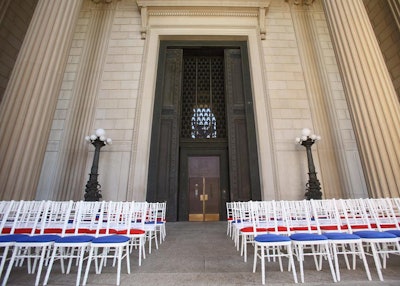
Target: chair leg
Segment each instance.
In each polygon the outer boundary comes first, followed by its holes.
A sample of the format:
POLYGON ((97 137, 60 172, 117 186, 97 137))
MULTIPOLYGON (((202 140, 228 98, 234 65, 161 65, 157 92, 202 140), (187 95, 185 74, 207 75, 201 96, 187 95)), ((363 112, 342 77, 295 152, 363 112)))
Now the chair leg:
POLYGON ((48 267, 46 273, 43 285, 47 285, 48 280, 53 266, 56 253, 58 249, 58 247, 56 246, 54 246, 53 250, 48 267))
POLYGON ((363 261, 364 267, 369 281, 371 281, 372 280, 369 268, 367 261, 366 256, 363 250, 363 247, 362 242, 359 242, 357 245, 357 247, 359 250, 361 254, 361 258, 363 261))
POLYGON ((1 260, 0 269, 0 278, 2 275, 2 273, 7 259, 9 248, 8 244, 7 246, 5 246, 1 260))
POLYGON ((7 284, 8 279, 11 271, 13 267, 13 265, 15 261, 15 259, 20 247, 16 246, 15 245, 13 252, 8 266, 7 269, 5 276, 3 279, 3 281, 2 286, 6 286, 7 284))
POLYGON ((82 285, 86 285, 87 280, 89 271, 90 270, 91 260, 92 262, 93 253, 94 249, 91 247, 89 251, 89 254, 86 268, 84 277, 82 285))
POLYGON ((380 281, 384 281, 381 269, 382 269, 382 267, 375 243, 372 243, 372 242, 368 244, 370 245, 373 256, 374 261, 376 266, 376 268, 380 281))
POLYGON ((41 254, 37 271, 36 279, 35 284, 35 286, 38 286, 40 281, 41 272, 43 267, 45 257, 47 250, 47 246, 44 246, 41 250, 41 254))
POLYGON ((325 252, 326 252, 329 265, 331 272, 332 277, 334 281, 334 282, 338 282, 337 281, 333 265, 332 260, 332 256, 331 256, 328 244, 327 244, 322 246, 320 246, 325 248, 325 252))
POLYGON ((291 266, 293 274, 293 277, 296 284, 298 283, 296 269, 295 267, 293 255, 291 246, 289 246, 291 245, 287 246, 287 250, 289 261, 289 265, 291 266))
POLYGON ((258 254, 258 247, 256 243, 254 246, 254 250, 253 265, 253 273, 257 272, 256 271, 257 260, 258 254))
POLYGON ((79 251, 80 253, 79 254, 78 269, 76 281, 76 286, 79 286, 80 285, 81 273, 83 266, 84 254, 84 250, 80 251, 79 251))
POLYGON ((120 284, 121 265, 122 255, 122 249, 121 247, 117 247, 116 251, 118 252, 117 269, 117 281, 116 285, 119 286, 120 284))

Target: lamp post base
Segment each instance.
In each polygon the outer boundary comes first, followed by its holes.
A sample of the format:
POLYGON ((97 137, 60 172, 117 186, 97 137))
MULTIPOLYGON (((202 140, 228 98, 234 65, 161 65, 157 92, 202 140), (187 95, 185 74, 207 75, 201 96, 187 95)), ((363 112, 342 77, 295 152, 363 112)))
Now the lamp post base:
POLYGON ((98 174, 90 174, 89 177, 89 179, 86 185, 85 193, 84 197, 86 202, 87 201, 99 201, 102 197, 100 187, 101 189, 101 185, 100 185, 97 180, 98 174))
POLYGON ((320 183, 317 178, 313 180, 308 180, 310 181, 306 184, 306 188, 305 197, 307 200, 313 199, 317 200, 321 200, 322 198, 322 192, 319 190, 321 190, 320 183))

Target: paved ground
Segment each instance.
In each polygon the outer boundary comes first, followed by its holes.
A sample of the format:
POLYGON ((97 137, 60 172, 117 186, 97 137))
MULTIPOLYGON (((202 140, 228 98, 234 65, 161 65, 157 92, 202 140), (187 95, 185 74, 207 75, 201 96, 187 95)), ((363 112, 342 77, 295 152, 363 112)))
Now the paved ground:
MULTIPOLYGON (((131 257, 131 274, 127 275, 125 264, 123 264, 121 279, 121 285, 206 285, 261 285, 261 275, 259 266, 256 273, 252 273, 252 265, 253 253, 250 246, 248 263, 244 263, 243 259, 234 247, 233 241, 226 236, 226 224, 222 222, 178 222, 174 223, 167 223, 167 237, 165 242, 159 246, 158 250, 153 249, 152 253, 148 254, 141 267, 138 267, 136 252, 131 257)), ((342 280, 338 283, 333 283, 327 263, 323 265, 323 270, 318 272, 314 269, 312 260, 306 258, 305 271, 305 285, 361 285, 365 286, 376 285, 400 285, 400 257, 393 256, 389 259, 387 269, 383 270, 385 281, 381 283, 378 279, 373 261, 369 259, 372 281, 368 281, 361 263, 358 263, 356 270, 348 270, 342 267, 341 272, 342 280)), ((267 263, 266 285, 294 285, 292 273, 286 271, 280 272, 277 263, 267 263)), ((116 285, 116 270, 110 266, 103 270, 102 274, 96 275, 92 268, 88 281, 88 285, 116 285)), ((35 275, 28 275, 25 267, 14 269, 7 285, 34 285, 35 275)), ((69 275, 62 275, 58 265, 53 269, 48 285, 75 285, 76 269, 69 275)))

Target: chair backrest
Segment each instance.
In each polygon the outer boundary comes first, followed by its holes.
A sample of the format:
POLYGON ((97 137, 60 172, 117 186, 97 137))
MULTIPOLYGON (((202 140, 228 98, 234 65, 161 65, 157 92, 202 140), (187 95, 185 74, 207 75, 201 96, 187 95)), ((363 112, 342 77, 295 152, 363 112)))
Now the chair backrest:
POLYGON ((158 205, 157 222, 160 223, 165 223, 166 221, 166 211, 167 203, 165 202, 159 202, 158 205))
POLYGON ((310 200, 312 211, 312 216, 315 221, 317 228, 318 233, 320 234, 324 232, 346 232, 342 224, 342 220, 340 218, 339 213, 336 206, 336 201, 333 199, 327 199, 325 200, 310 200))
POLYGON ((358 230, 372 230, 371 223, 372 219, 371 214, 367 212, 363 199, 338 199, 337 203, 339 214, 341 218, 344 218, 347 229, 351 233, 358 230))
POLYGON ((147 211, 149 207, 147 202, 132 202, 131 205, 131 210, 130 208, 131 216, 130 214, 131 220, 130 229, 134 229, 143 230, 147 215, 147 211))
POLYGON ((77 211, 76 218, 74 223, 75 225, 74 234, 89 234, 97 236, 100 234, 100 229, 104 226, 103 221, 104 213, 103 213, 105 201, 94 201, 96 202, 88 201, 81 201, 76 205, 77 211))
POLYGON ((149 205, 148 206, 146 220, 145 224, 149 226, 149 225, 153 225, 156 226, 157 222, 158 211, 158 207, 159 207, 158 203, 155 203, 151 202, 147 204, 149 205))
POLYGON ((231 202, 226 202, 226 208, 227 216, 227 220, 233 220, 233 204, 235 203, 231 202))
POLYGON ((35 234, 38 224, 45 218, 41 217, 44 215, 45 211, 46 201, 22 201, 20 206, 17 211, 13 225, 10 233, 15 234, 35 234))
MULTIPOLYGON (((12 201, 0 201, 0 234, 3 233, 3 229, 6 225, 7 224, 8 216, 11 210, 13 205, 16 202, 12 201)), ((7 228, 10 229, 11 231, 11 228, 7 228)))
POLYGON ((106 235, 115 234, 128 234, 128 231, 131 227, 131 215, 132 217, 131 208, 131 202, 114 202, 110 201, 105 203, 103 211, 105 215, 103 221, 105 224, 105 229, 103 225, 100 231, 100 234, 108 234, 106 235))
POLYGON ((315 222, 312 218, 311 208, 311 204, 309 200, 297 200, 292 201, 283 201, 284 210, 283 213, 285 216, 286 227, 288 228, 288 234, 302 232, 310 233, 311 232, 317 232, 317 228, 315 222))
POLYGON ((9 205, 10 209, 8 210, 7 217, 3 220, 2 221, 3 226, 2 224, 1 234, 10 234, 12 231, 13 227, 17 220, 17 217, 22 207, 24 201, 22 200, 18 201, 13 201, 13 203, 9 205))
POLYGON ((387 230, 400 229, 392 204, 388 198, 378 198, 376 199, 367 199, 363 200, 368 204, 368 212, 371 213, 372 220, 370 224, 372 228, 378 229, 380 231, 387 230))
POLYGON ((70 214, 72 209, 73 201, 47 201, 45 204, 44 210, 42 218, 40 222, 37 226, 36 233, 45 234, 58 234, 64 236, 68 224, 70 219, 70 214))
POLYGON ((390 203, 392 206, 393 211, 396 218, 398 222, 399 225, 400 223, 400 198, 387 198, 390 203))
POLYGON ((256 209, 254 209, 257 227, 259 227, 266 228, 269 232, 274 233, 280 233, 279 224, 278 226, 279 220, 277 220, 276 211, 276 202, 274 201, 261 201, 259 202, 255 202, 256 209))
POLYGON ((238 213, 239 217, 238 219, 243 227, 252 225, 252 221, 253 217, 251 207, 251 201, 247 201, 249 202, 237 202, 236 208, 237 208, 238 213))
POLYGON ((257 201, 251 201, 247 203, 249 204, 249 209, 248 213, 251 223, 252 221, 252 226, 254 230, 258 228, 260 228, 260 224, 264 219, 263 215, 261 211, 262 207, 261 206, 261 202, 257 201))

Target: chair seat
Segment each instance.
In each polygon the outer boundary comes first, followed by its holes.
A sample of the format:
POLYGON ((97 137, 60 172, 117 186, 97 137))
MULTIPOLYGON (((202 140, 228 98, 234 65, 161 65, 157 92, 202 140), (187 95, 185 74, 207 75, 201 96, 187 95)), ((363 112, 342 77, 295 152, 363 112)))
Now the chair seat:
POLYGON ((321 228, 319 229, 329 231, 343 229, 348 229, 348 227, 346 226, 330 225, 324 225, 319 227, 321 228))
POLYGON ((74 236, 69 236, 63 237, 57 240, 56 243, 83 243, 92 241, 95 237, 87 235, 72 235, 74 236))
POLYGON ((129 241, 130 239, 129 237, 121 235, 107 235, 109 236, 104 236, 93 239, 92 242, 93 244, 100 243, 123 243, 129 241))
POLYGON ((63 229, 61 228, 46 228, 45 230, 44 228, 44 233, 47 234, 51 234, 62 233, 63 229))
POLYGON ((343 240, 360 239, 360 236, 353 234, 347 233, 335 232, 332 232, 328 233, 324 233, 324 237, 325 235, 328 239, 335 240, 343 240))
POLYGON ((267 228, 258 228, 254 229, 254 227, 246 227, 239 230, 242 232, 267 232, 267 228))
POLYGON ((131 229, 129 232, 129 234, 138 235, 147 233, 144 231, 146 230, 138 229, 131 229))
POLYGON ((388 230, 384 232, 390 233, 398 237, 400 237, 400 230, 396 230, 398 229, 394 230, 388 230))
POLYGON ((376 231, 370 230, 372 231, 367 230, 365 231, 358 231, 353 233, 363 238, 379 239, 388 238, 396 238, 397 236, 391 233, 387 232, 382 232, 376 231))
POLYGON ((355 229, 368 229, 369 227, 370 226, 366 224, 364 225, 365 224, 362 224, 358 225, 351 225, 351 227, 347 225, 343 226, 343 229, 350 229, 350 228, 354 230, 355 229))
MULTIPOLYGON (((79 234, 96 234, 96 229, 84 228, 79 228, 78 231, 79 234)), ((69 229, 66 233, 70 233, 69 229)))
POLYGON ((291 241, 292 240, 299 241, 308 241, 313 240, 311 241, 322 240, 326 240, 328 239, 326 236, 312 233, 296 233, 290 236, 291 241))
POLYGON ((257 242, 279 242, 290 241, 290 238, 286 236, 274 234, 261 234, 263 235, 259 235, 253 239, 257 242))
POLYGON ((17 241, 20 243, 42 243, 55 241, 61 238, 60 236, 56 235, 34 235, 32 236, 27 236, 17 241))
MULTIPOLYGON (((290 230, 293 231, 308 231, 309 229, 307 226, 294 226, 296 227, 291 227, 290 230)), ((310 229, 312 230, 316 231, 317 229, 317 227, 313 226, 312 225, 310 229)))
POLYGON ((288 228, 284 226, 278 226, 277 228, 273 227, 270 227, 266 229, 269 231, 273 231, 284 232, 288 230, 288 228))
POLYGON ((6 235, 0 236, 0 243, 13 242, 18 242, 18 241, 30 236, 23 234, 9 234, 11 235, 6 235))
POLYGON ((30 234, 32 232, 32 228, 18 228, 14 230, 14 234, 30 234))

